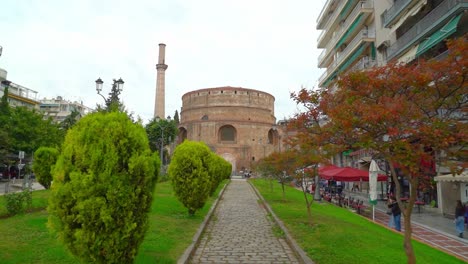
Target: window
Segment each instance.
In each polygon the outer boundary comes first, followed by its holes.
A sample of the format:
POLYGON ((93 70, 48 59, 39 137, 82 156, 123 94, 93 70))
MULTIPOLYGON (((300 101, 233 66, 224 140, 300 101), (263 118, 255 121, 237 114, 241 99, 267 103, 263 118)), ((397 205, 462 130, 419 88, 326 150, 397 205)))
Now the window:
POLYGON ((221 127, 219 131, 219 140, 222 141, 234 142, 236 139, 236 131, 234 127, 230 125, 226 125, 222 127, 221 127))

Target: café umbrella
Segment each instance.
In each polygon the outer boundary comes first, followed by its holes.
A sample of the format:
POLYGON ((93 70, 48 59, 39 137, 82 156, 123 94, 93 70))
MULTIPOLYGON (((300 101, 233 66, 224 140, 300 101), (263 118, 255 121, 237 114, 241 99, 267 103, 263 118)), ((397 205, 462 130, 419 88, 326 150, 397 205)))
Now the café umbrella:
POLYGON ((373 159, 370 164, 369 171, 369 203, 372 204, 373 212, 372 217, 374 222, 375 218, 375 206, 377 203, 377 187, 378 173, 381 172, 380 168, 379 168, 377 163, 373 159))

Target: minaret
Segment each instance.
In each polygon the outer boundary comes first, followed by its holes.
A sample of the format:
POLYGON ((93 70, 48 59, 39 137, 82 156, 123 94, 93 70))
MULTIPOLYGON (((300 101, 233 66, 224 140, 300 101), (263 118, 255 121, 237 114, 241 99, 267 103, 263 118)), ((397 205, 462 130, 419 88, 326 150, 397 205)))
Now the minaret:
POLYGON ((156 64, 157 73, 156 88, 155 104, 154 113, 154 118, 158 117, 165 120, 165 70, 169 67, 165 63, 165 44, 161 43, 159 45, 159 51, 158 64, 156 64))

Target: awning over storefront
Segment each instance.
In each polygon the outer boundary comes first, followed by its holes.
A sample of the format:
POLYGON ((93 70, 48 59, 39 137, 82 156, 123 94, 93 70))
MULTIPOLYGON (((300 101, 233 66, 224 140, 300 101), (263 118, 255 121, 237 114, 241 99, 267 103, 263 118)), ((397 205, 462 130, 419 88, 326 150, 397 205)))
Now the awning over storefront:
POLYGON ((438 176, 434 177, 434 180, 440 182, 468 182, 468 172, 465 170, 462 174, 458 175, 453 175, 453 174, 438 176))
POLYGON ((428 38, 419 44, 419 46, 417 51, 415 56, 419 56, 440 42, 451 35, 456 32, 457 28, 457 25, 463 13, 460 14, 454 17, 444 26, 439 30, 435 32, 428 38))

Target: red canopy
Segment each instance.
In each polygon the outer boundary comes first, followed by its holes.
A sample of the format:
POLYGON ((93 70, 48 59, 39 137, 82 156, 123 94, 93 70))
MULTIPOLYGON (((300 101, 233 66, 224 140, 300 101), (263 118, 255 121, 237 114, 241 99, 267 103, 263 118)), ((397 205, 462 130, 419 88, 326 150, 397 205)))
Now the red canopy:
MULTIPOLYGON (((320 166, 318 169, 318 172, 320 176, 322 172, 332 169, 336 169, 341 167, 339 167, 334 165, 328 165, 324 166, 320 166)), ((313 168, 314 167, 310 166, 303 169, 307 172, 311 172, 309 173, 313 172, 313 168)))
MULTIPOLYGON (((327 180, 344 181, 369 181, 369 171, 359 169, 350 167, 338 167, 334 168, 325 169, 322 171, 319 170, 319 176, 323 179, 327 180)), ((387 181, 387 176, 379 174, 377 178, 378 181, 387 181)))

